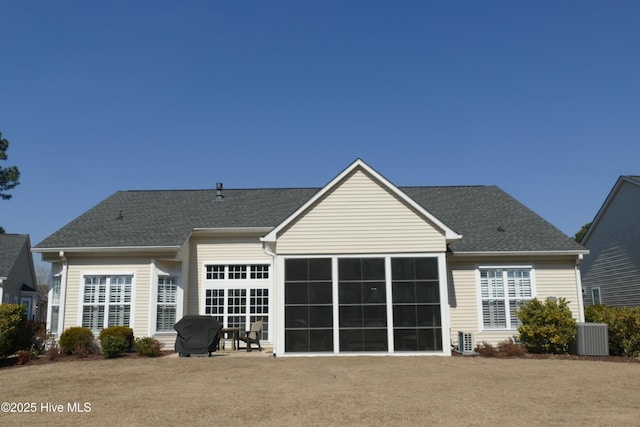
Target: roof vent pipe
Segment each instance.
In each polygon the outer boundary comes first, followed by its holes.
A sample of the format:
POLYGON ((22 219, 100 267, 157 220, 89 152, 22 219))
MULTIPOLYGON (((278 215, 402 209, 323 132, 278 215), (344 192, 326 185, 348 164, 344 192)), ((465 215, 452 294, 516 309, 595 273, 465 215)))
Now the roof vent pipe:
POLYGON ((216 183, 216 199, 218 200, 222 200, 224 197, 222 193, 223 188, 223 184, 221 183, 216 183))

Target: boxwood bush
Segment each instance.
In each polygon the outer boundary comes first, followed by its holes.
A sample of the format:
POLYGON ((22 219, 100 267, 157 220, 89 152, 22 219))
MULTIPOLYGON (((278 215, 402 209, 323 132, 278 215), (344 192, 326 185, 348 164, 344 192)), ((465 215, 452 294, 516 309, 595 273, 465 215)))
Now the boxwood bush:
POLYGON ((145 337, 141 338, 135 338, 135 348, 138 354, 142 356, 154 357, 160 354, 162 344, 157 340, 153 338, 149 337, 145 337))
POLYGON ((59 343, 61 352, 68 355, 74 355, 82 357, 96 352, 96 346, 93 334, 89 328, 81 327, 72 327, 63 331, 60 336, 59 343))
POLYGON ((602 305, 595 305, 585 307, 585 320, 588 322, 608 324, 609 350, 610 354, 616 356, 637 357, 640 353, 640 307, 613 307, 602 305))
POLYGON ((112 358, 116 357, 121 354, 127 352, 130 348, 125 337, 121 335, 107 335, 101 338, 101 350, 103 355, 107 358, 112 358))
POLYGON ((119 336, 123 337, 126 343, 126 347, 125 351, 129 351, 133 348, 134 340, 134 335, 133 331, 130 327, 124 326, 111 326, 100 331, 99 339, 102 346, 105 338, 109 336, 119 336))

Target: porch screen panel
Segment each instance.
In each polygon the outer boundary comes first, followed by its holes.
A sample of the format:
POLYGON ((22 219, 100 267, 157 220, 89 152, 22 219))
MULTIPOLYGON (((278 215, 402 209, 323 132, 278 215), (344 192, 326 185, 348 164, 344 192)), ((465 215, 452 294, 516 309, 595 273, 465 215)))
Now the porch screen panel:
POLYGON ((385 270, 384 258, 346 258, 338 260, 339 319, 340 352, 388 351, 387 328, 387 312, 385 270))
POLYGON ((438 263, 436 258, 392 258, 392 282, 394 349, 398 352, 405 351, 442 351, 442 332, 439 284, 438 263))
POLYGON ((333 352, 333 342, 332 275, 331 259, 325 258, 313 258, 309 259, 285 259, 285 352, 333 352))

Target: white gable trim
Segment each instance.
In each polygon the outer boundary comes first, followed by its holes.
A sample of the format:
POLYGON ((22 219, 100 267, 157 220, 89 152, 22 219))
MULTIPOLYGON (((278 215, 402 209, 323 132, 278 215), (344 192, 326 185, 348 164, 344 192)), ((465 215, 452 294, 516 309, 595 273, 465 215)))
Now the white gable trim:
POLYGON ((443 223, 408 196, 389 181, 360 159, 356 159, 353 163, 326 185, 310 199, 296 211, 262 238, 260 239, 265 242, 275 242, 280 232, 294 221, 306 210, 333 189, 347 176, 357 169, 361 169, 370 175, 392 193, 398 197, 405 203, 410 206, 435 225, 438 229, 444 233, 447 243, 462 238, 462 235, 455 232, 443 223))

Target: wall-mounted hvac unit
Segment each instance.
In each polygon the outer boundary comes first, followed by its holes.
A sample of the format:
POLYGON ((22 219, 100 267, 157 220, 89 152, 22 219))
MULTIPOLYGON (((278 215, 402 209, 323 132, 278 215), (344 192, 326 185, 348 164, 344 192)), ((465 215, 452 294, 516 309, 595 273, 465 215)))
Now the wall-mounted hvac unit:
POLYGON ((458 351, 463 354, 470 354, 474 353, 474 348, 473 333, 469 332, 464 332, 460 331, 458 334, 458 351))
POLYGON ((573 347, 573 353, 586 356, 609 356, 608 333, 608 325, 599 323, 578 323, 577 328, 576 341, 573 347))

